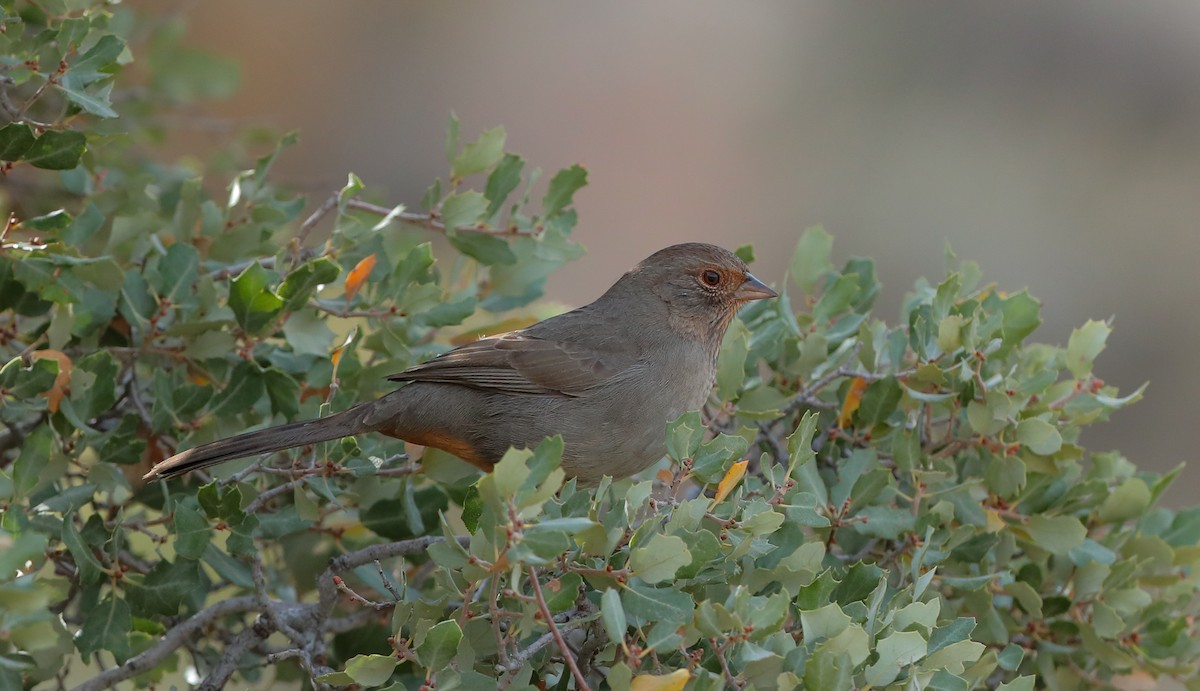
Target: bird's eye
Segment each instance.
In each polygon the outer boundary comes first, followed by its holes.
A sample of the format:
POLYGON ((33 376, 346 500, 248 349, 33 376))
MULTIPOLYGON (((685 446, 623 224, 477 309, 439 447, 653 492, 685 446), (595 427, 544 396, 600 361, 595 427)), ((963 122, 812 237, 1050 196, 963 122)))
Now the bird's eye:
POLYGON ((711 270, 705 270, 701 275, 701 279, 704 284, 711 287, 715 287, 719 285, 721 281, 721 276, 719 272, 709 269, 711 270))

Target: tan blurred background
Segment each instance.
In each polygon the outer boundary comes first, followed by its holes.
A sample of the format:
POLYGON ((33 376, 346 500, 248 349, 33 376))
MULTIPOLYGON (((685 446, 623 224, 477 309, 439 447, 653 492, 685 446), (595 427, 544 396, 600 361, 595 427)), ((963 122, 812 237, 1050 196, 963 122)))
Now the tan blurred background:
MULTIPOLYGON (((759 276, 778 282, 801 228, 820 223, 833 233, 838 261, 852 255, 874 256, 885 288, 878 312, 894 323, 901 296, 917 276, 941 277, 944 244, 981 263, 988 278, 1011 290, 1028 286, 1046 305, 1040 339, 1064 343, 1072 328, 1089 318, 1115 317, 1115 331, 1097 373, 1127 391, 1150 379, 1148 398, 1084 438, 1094 448, 1118 447, 1143 467, 1162 470, 1191 459, 1192 412, 1200 385, 1200 367, 1193 352, 1200 330, 1193 300, 1200 288, 1200 5, 1193 2, 848 3, 839 1, 738 3, 705 1, 570 3, 316 2, 209 0, 188 5, 190 43, 232 57, 243 65, 239 97, 213 109, 220 116, 301 131, 301 144, 283 159, 285 180, 321 199, 354 171, 391 201, 415 204, 432 178, 445 172, 441 140, 448 112, 457 111, 467 138, 494 124, 506 126, 511 148, 549 171, 579 161, 590 169, 590 185, 576 198, 581 220, 576 236, 591 253, 550 282, 549 295, 573 304, 590 300, 622 270, 663 245, 686 239, 757 246, 759 276)), ((1200 470, 1192 469, 1176 484, 1171 503, 1195 503, 1200 470)))

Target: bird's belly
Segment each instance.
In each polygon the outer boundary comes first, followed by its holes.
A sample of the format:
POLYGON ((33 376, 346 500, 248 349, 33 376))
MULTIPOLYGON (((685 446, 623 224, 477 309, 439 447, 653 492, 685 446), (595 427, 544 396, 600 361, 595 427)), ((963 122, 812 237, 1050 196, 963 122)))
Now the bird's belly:
POLYGON ((498 403, 493 420, 494 444, 490 450, 498 458, 509 446, 532 448, 549 436, 561 434, 564 440, 563 467, 569 477, 577 477, 582 484, 594 484, 605 475, 620 478, 640 472, 664 456, 666 424, 684 413, 702 406, 712 386, 709 378, 701 378, 704 386, 679 387, 679 382, 638 382, 635 387, 612 386, 588 396, 543 398, 535 405, 515 406, 498 403), (537 413, 530 416, 531 409, 537 409, 537 413))

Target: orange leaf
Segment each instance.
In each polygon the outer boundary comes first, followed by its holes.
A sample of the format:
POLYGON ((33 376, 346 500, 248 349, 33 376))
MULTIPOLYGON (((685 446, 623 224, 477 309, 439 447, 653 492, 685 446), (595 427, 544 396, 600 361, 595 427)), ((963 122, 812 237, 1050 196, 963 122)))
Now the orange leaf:
POLYGON ((843 429, 850 424, 854 412, 859 408, 863 394, 867 387, 867 381, 862 377, 856 377, 852 382, 848 391, 842 407, 837 419, 837 425, 839 429, 843 429))
POLYGON ((49 359, 57 361, 59 365, 59 371, 51 388, 41 394, 46 397, 48 410, 52 413, 58 412, 61 401, 69 384, 72 362, 66 354, 58 350, 45 349, 32 352, 32 356, 34 360, 49 359))
POLYGON ((334 368, 334 374, 336 380, 336 374, 342 355, 346 348, 352 344, 358 331, 357 328, 348 333, 346 338, 342 344, 335 349, 331 355, 331 362, 334 368))
POLYGON ((377 260, 375 254, 370 254, 359 261, 353 269, 348 274, 345 285, 345 294, 347 302, 351 301, 357 294, 376 264, 377 260))
POLYGON ((742 460, 734 463, 733 464, 719 483, 717 491, 713 501, 714 505, 721 502, 740 481, 744 477, 749 460, 742 460))

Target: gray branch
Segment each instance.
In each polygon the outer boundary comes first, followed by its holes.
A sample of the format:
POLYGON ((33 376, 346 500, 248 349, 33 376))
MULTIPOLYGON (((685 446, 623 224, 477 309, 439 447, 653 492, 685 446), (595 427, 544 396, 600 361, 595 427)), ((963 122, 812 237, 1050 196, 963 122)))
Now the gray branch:
POLYGON ((131 658, 118 667, 106 670, 88 681, 76 687, 73 691, 98 691, 152 669, 174 651, 186 643, 196 632, 222 617, 232 614, 255 610, 258 604, 255 595, 246 595, 219 602, 207 607, 181 623, 170 628, 158 643, 138 655, 131 658))

